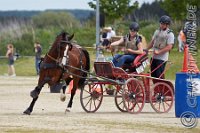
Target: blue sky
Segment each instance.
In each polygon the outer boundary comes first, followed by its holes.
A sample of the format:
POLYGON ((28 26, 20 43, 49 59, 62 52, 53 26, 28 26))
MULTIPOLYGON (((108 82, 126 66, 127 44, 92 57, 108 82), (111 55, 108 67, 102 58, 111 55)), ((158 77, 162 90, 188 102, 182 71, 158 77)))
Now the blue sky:
MULTIPOLYGON (((0 11, 11 10, 38 10, 55 9, 86 9, 93 10, 89 7, 88 2, 93 1, 94 0, 1 0, 0 7, 0 11)), ((152 3, 151 2, 155 0, 138 0, 139 3, 148 2, 152 3)), ((132 0, 134 1, 136 0, 132 0)))

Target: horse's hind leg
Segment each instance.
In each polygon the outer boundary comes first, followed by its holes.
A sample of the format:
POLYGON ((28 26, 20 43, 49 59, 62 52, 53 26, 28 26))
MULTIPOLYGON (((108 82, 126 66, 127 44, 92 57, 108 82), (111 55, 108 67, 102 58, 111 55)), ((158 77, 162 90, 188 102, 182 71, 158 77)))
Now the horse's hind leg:
POLYGON ((66 112, 69 112, 71 107, 72 107, 74 95, 75 95, 77 87, 76 83, 75 82, 77 81, 74 80, 73 88, 72 88, 71 92, 71 96, 67 107, 66 112))
POLYGON ((33 99, 30 105, 23 113, 23 114, 30 115, 33 110, 34 105, 38 98, 37 96, 37 98, 33 98, 33 99))

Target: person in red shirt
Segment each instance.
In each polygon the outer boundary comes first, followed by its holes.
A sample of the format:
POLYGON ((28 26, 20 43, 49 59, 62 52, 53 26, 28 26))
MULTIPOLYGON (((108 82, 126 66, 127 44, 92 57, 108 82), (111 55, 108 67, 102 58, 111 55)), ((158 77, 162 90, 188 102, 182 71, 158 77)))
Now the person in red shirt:
POLYGON ((186 42, 186 36, 184 32, 183 31, 182 29, 179 33, 178 38, 178 43, 179 41, 178 47, 179 49, 178 50, 179 52, 183 52, 184 46, 186 42))

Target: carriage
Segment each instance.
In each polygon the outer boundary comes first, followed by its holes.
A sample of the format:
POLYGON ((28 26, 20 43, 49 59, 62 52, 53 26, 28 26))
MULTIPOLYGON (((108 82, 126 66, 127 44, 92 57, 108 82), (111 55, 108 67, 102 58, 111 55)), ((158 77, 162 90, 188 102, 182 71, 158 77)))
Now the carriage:
POLYGON ((89 113, 96 112, 100 107, 104 97, 114 97, 115 104, 118 109, 122 112, 128 112, 133 114, 140 113, 144 107, 145 103, 150 103, 152 108, 158 113, 166 113, 172 108, 174 100, 174 87, 171 81, 164 79, 156 78, 149 76, 152 74, 148 73, 143 73, 144 68, 148 65, 148 59, 147 52, 144 52, 144 54, 137 56, 133 63, 129 64, 130 65, 124 67, 124 69, 118 67, 114 67, 113 62, 94 62, 95 75, 86 80, 85 85, 81 90, 80 97, 81 106, 85 111, 89 113))
MULTIPOLYGON (((122 112, 138 113, 142 111, 145 103, 150 103, 153 108, 156 112, 161 113, 168 112, 171 108, 173 104, 174 100, 174 89, 173 84, 169 81, 164 79, 154 78, 150 76, 150 73, 142 73, 143 69, 148 64, 147 62, 148 56, 147 52, 137 56, 133 63, 128 65, 129 66, 124 66, 124 69, 116 67, 115 68, 111 62, 95 62, 94 64, 95 74, 89 73, 90 66, 90 62, 89 53, 85 49, 74 43, 70 41, 74 36, 66 32, 61 32, 56 38, 49 51, 45 56, 43 60, 40 65, 40 72, 37 86, 30 93, 32 100, 30 104, 23 114, 30 115, 41 91, 44 85, 47 84, 51 86, 64 81, 66 85, 62 87, 61 93, 65 94, 66 86, 69 85, 70 81, 73 80, 73 87, 71 91, 71 96, 65 111, 69 111, 72 106, 74 96, 77 88, 81 88, 80 99, 81 104, 83 108, 86 112, 96 112, 99 108, 101 104, 104 97, 114 97, 117 108, 122 112), (114 89, 114 95, 110 95, 112 91, 114 89), (90 75, 88 79, 87 77, 88 73, 90 75)), ((65 100, 65 95, 60 99, 65 100)))

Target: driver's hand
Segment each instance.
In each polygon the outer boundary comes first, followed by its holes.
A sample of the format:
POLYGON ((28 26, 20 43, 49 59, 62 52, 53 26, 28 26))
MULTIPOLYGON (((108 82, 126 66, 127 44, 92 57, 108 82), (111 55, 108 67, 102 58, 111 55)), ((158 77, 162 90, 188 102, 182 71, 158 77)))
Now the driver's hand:
POLYGON ((159 50, 154 50, 154 54, 157 55, 161 54, 160 53, 159 50))
POLYGON ((129 53, 129 49, 124 49, 124 53, 127 54, 129 53))
POLYGON ((113 46, 111 44, 109 48, 111 51, 112 53, 114 50, 113 46))

